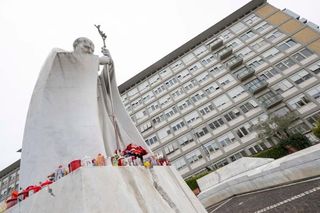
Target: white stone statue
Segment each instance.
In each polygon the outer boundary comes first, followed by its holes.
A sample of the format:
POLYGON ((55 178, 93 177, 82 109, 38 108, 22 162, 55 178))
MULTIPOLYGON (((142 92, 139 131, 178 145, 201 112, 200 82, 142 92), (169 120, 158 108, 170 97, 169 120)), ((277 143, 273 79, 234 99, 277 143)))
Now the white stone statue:
POLYGON ((60 164, 67 165, 70 161, 83 158, 85 156, 95 156, 99 153, 105 156, 111 156, 117 148, 123 149, 129 143, 140 145, 150 152, 143 139, 128 115, 123 105, 116 85, 113 62, 107 49, 103 49, 104 56, 100 57, 93 55, 94 45, 88 38, 77 38, 74 43, 74 52, 68 52, 55 48, 48 57, 42 68, 31 99, 25 127, 22 150, 20 177, 20 186, 23 188, 45 180, 47 176, 60 164), (99 64, 104 67, 98 76, 99 64))

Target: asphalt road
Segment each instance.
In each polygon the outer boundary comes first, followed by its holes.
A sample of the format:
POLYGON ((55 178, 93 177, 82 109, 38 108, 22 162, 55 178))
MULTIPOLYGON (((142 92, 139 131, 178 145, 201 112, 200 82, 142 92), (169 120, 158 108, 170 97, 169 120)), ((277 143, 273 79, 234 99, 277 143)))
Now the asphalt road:
POLYGON ((208 213, 263 213, 261 212, 276 213, 320 213, 320 177, 313 179, 291 184, 261 191, 239 195, 231 198, 211 207, 207 208, 208 213))

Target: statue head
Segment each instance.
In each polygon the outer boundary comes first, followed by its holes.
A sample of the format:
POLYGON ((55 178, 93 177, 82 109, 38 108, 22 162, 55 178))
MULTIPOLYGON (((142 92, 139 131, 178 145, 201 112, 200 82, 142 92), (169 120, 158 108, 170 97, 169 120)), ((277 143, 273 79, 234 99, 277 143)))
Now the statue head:
POLYGON ((75 40, 73 44, 74 51, 75 53, 88 54, 93 54, 94 50, 94 46, 93 42, 89 39, 84 37, 80 37, 75 40))

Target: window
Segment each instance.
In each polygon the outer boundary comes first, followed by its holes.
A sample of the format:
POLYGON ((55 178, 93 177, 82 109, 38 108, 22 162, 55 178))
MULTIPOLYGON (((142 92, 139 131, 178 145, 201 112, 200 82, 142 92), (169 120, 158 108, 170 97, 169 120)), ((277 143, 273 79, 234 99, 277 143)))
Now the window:
POLYGON ((240 22, 236 24, 229 28, 229 29, 235 33, 238 33, 248 28, 246 25, 240 22))
POLYGON ((170 95, 165 95, 165 96, 159 99, 159 104, 160 104, 162 108, 166 106, 172 102, 171 97, 170 95))
POLYGON ((228 161, 225 159, 222 160, 215 164, 214 165, 213 167, 217 169, 222 167, 226 165, 228 165, 228 161))
POLYGON ((270 68, 269 68, 265 71, 260 74, 260 78, 264 80, 267 80, 273 77, 278 74, 279 74, 279 71, 276 69, 272 67, 270 68))
POLYGON ((257 35, 251 30, 249 30, 249 31, 240 36, 240 38, 244 41, 246 41, 250 39, 251 38, 255 37, 257 35))
POLYGON ((290 75, 290 79, 296 83, 296 84, 300 84, 305 81, 312 77, 312 75, 310 73, 303 69, 303 70, 300 71, 291 76, 290 75))
MULTIPOLYGON (((150 106, 146 106, 148 107, 146 108, 149 113, 151 113, 155 111, 160 108, 158 103, 157 102, 153 102, 155 103, 148 105, 150 106)), ((145 114, 144 112, 143 114, 145 114)))
POLYGON ((280 52, 278 49, 277 49, 273 47, 273 48, 270 49, 262 54, 263 57, 267 60, 271 61, 271 59, 272 59, 281 53, 280 52))
POLYGON ((294 109, 298 109, 308 104, 309 102, 310 104, 310 100, 303 94, 299 94, 301 95, 298 95, 294 98, 290 100, 289 101, 289 105, 294 109))
POLYGON ((240 152, 238 153, 237 153, 233 155, 229 156, 229 159, 233 162, 241 158, 242 158, 242 156, 240 152))
POLYGON ((198 92, 192 96, 191 95, 191 100, 195 103, 201 100, 206 97, 205 93, 202 91, 200 91, 198 92))
POLYGON ((215 83, 213 83, 211 84, 205 88, 204 89, 204 90, 208 96, 209 95, 215 93, 217 91, 219 91, 220 87, 215 83))
POLYGON ((239 106, 240 110, 244 113, 246 113, 259 106, 258 105, 254 100, 249 100, 249 101, 239 106))
POLYGON ((131 102, 131 109, 133 110, 138 107, 142 105, 142 99, 140 98, 141 99, 137 99, 131 102))
POLYGON ((179 60, 180 61, 177 61, 170 66, 170 68, 174 71, 176 71, 184 67, 183 62, 179 60))
POLYGON ((209 54, 209 55, 202 59, 201 62, 203 65, 208 65, 214 62, 215 60, 216 62, 216 58, 213 54, 209 54))
POLYGON ((188 54, 182 58, 182 60, 185 64, 189 64, 196 60, 196 58, 194 54, 192 53, 190 53, 188 54))
POLYGON ((254 14, 251 14, 243 20, 247 25, 251 26, 256 23, 260 20, 262 19, 260 18, 254 14))
POLYGON ((234 51, 235 50, 236 50, 244 46, 244 44, 240 39, 236 38, 226 44, 227 47, 232 47, 234 51))
POLYGON ((238 109, 234 109, 230 111, 225 114, 224 115, 225 118, 228 122, 235 119, 241 115, 240 111, 238 109))
POLYGON ((158 141, 158 137, 155 135, 152 136, 145 140, 145 142, 148 143, 146 144, 150 146, 154 144, 158 141))
POLYGON ((255 93, 259 92, 262 88, 266 88, 265 87, 268 83, 264 80, 259 78, 259 77, 257 78, 256 78, 252 80, 244 85, 248 91, 249 91, 254 94, 255 93))
POLYGON ((224 122, 222 118, 216 118, 213 120, 209 122, 211 123, 208 123, 208 126, 213 130, 214 130, 222 126, 223 124, 224 126, 224 122))
POLYGON ((155 76, 150 77, 149 82, 152 87, 154 85, 158 82, 160 82, 160 76, 157 74, 153 75, 155 76))
POLYGON ((266 108, 269 108, 280 102, 282 99, 283 98, 279 97, 280 96, 272 91, 270 91, 261 96, 257 98, 260 103, 266 108))
POLYGON ((191 76, 190 72, 188 70, 184 70, 182 71, 178 74, 177 75, 178 80, 181 82, 182 82, 190 78, 191 76))
POLYGON ((233 143, 234 141, 235 143, 235 138, 233 134, 230 132, 218 138, 217 140, 221 147, 225 147, 233 143))
POLYGON ((201 159, 202 159, 203 156, 202 155, 199 149, 198 149, 196 150, 195 150, 187 154, 186 157, 187 161, 191 164, 195 163, 196 162, 201 159))
POLYGON ((209 72, 215 77, 219 76, 221 74, 226 71, 226 69, 224 65, 219 64, 209 69, 209 72))
POLYGON ((305 48, 301 50, 297 53, 292 55, 292 58, 299 62, 300 62, 309 57, 313 55, 313 51, 312 53, 309 49, 305 48))
POLYGON ((200 69, 202 67, 200 63, 197 63, 192 65, 187 69, 192 73, 193 73, 200 69))
POLYGON ((196 56, 200 57, 204 55, 208 52, 209 52, 207 48, 205 47, 207 46, 201 46, 195 50, 194 53, 196 56))
POLYGON ((319 74, 320 72, 320 61, 317 62, 312 65, 308 67, 314 74, 319 74))
POLYGON ((308 95, 309 95, 317 101, 320 102, 320 85, 318 85, 314 87, 307 91, 308 95))
POLYGON ((177 113, 178 113, 178 111, 176 107, 174 106, 165 111, 164 112, 167 118, 170 118, 171 117, 177 113))
POLYGON ((225 31, 220 34, 220 37, 224 38, 222 39, 226 41, 234 37, 235 35, 228 30, 225 31))
POLYGON ((199 115, 197 111, 195 111, 185 116, 184 118, 188 124, 189 126, 195 121, 199 119, 200 119, 199 115))
POLYGON ((242 86, 238 86, 234 88, 229 91, 228 90, 228 95, 233 99, 235 99, 241 95, 241 94, 245 93, 245 91, 243 87, 242 86))
POLYGON ((245 60, 248 59, 250 57, 255 54, 249 47, 246 47, 236 53, 238 57, 239 56, 241 57, 245 60))
POLYGON ((191 134, 189 133, 185 135, 177 139, 177 140, 181 147, 185 146, 190 143, 194 141, 194 140, 191 134))
POLYGON ((165 86, 166 85, 168 89, 173 86, 178 82, 176 78, 177 77, 174 77, 165 82, 165 86))
POLYGON ((236 81, 235 80, 230 74, 228 74, 223 77, 219 79, 218 78, 218 82, 221 86, 225 86, 231 83, 232 82, 236 81))
POLYGON ((246 66, 244 67, 243 67, 233 73, 233 75, 237 77, 240 81, 244 80, 252 76, 253 76, 253 75, 255 71, 251 68, 246 66))
POLYGON ((146 81, 142 83, 138 86, 138 88, 141 93, 148 89, 149 87, 149 83, 146 81))
POLYGON ((150 92, 149 92, 142 96, 142 99, 144 103, 148 103, 156 98, 155 97, 155 96, 151 90, 150 92))
POLYGON ((197 81, 194 79, 192 79, 192 80, 188 82, 185 84, 184 85, 185 90, 188 91, 192 89, 196 86, 197 86, 197 81))
POLYGON ((259 33, 261 33, 261 34, 267 31, 267 30, 272 28, 272 26, 265 21, 262 22, 253 28, 253 29, 259 33))
POLYGON ((275 67, 282 71, 283 71, 295 65, 297 63, 295 62, 290 58, 288 58, 275 65, 275 67))
POLYGON ((161 85, 159 86, 155 89, 153 91, 155 95, 159 95, 163 93, 165 90, 166 92, 166 89, 164 85, 161 85))
POLYGON ((200 138, 207 134, 208 134, 208 130, 207 127, 200 127, 195 130, 193 131, 195 132, 194 135, 198 138, 200 138))
POLYGON ((241 126, 236 129, 236 133, 240 139, 241 138, 242 138, 250 134, 251 125, 249 123, 245 123, 245 124, 241 126))
POLYGON ((312 115, 305 119, 308 121, 308 122, 314 126, 316 126, 316 124, 320 119, 320 112, 318 112, 312 115))
POLYGON ((140 132, 142 133, 150 129, 151 127, 152 129, 152 125, 150 121, 149 121, 145 123, 140 126, 140 132))
POLYGON ((186 167, 187 166, 186 162, 182 156, 181 158, 179 158, 173 162, 172 163, 178 171, 186 167))
POLYGON ((172 71, 168 68, 166 69, 165 69, 159 72, 159 74, 163 79, 171 75, 172 75, 172 71))
POLYGON ((128 96, 132 98, 133 97, 138 94, 138 90, 139 89, 135 88, 133 89, 128 92, 128 96))
POLYGON ((184 92, 182 88, 180 86, 178 89, 174 90, 171 94, 171 95, 173 98, 174 99, 178 99, 182 94, 183 96, 184 92))
POLYGON ((262 39, 259 39, 249 46, 251 47, 255 50, 257 50, 255 51, 261 50, 270 45, 269 44, 269 43, 265 41, 265 40, 261 38, 262 39))
POLYGON ((171 125, 172 128, 174 132, 180 130, 178 129, 182 129, 185 125, 185 123, 182 119, 178 121, 177 121, 172 124, 171 125))
POLYGON ((171 133, 170 127, 166 127, 158 131, 158 135, 160 140, 163 139, 164 139, 170 135, 171 133))
POLYGON ((292 47, 297 45, 297 41, 296 43, 293 39, 290 39, 278 45, 277 46, 279 50, 284 51, 285 51, 292 47))
POLYGON ((147 115, 146 110, 144 109, 140 111, 135 114, 135 119, 138 121, 146 117, 147 115))
POLYGON ((276 30, 272 32, 266 36, 265 37, 266 39, 272 42, 276 42, 276 41, 286 35, 284 35, 284 34, 277 30, 276 30))
POLYGON ((213 100, 214 105, 220 110, 221 110, 229 106, 231 103, 230 99, 225 95, 222 95, 217 98, 213 100))
POLYGON ((199 84, 203 84, 209 81, 211 78, 209 75, 210 74, 206 71, 202 73, 196 77, 196 81, 197 80, 199 84))
POLYGON ((265 63, 265 62, 261 57, 257 57, 248 62, 248 67, 255 69, 256 69, 261 65, 265 63))
POLYGON ((289 82, 289 81, 285 79, 286 80, 283 80, 273 86, 272 85, 272 89, 273 89, 279 94, 281 94, 290 89, 293 87, 293 84, 289 82))
POLYGON ((156 124, 160 123, 165 120, 166 117, 165 114, 162 113, 158 115, 153 118, 152 121, 155 125, 156 124))
POLYGON ((178 103, 177 106, 181 112, 182 110, 183 112, 183 110, 188 108, 192 106, 192 104, 190 100, 188 99, 184 99, 184 100, 178 103))
POLYGON ((209 103, 207 104, 201 108, 200 107, 200 111, 199 109, 201 115, 203 116, 209 113, 214 110, 214 107, 212 103, 209 103))
POLYGON ((208 156, 210 153, 213 153, 219 150, 220 148, 217 142, 214 141, 210 141, 210 142, 204 145, 204 150, 208 156))

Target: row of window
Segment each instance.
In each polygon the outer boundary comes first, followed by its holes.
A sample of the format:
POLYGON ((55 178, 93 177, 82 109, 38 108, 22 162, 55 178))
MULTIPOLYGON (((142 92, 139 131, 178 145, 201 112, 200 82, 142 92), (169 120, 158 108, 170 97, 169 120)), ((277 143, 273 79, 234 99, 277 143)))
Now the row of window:
MULTIPOLYGON (((210 143, 209 141, 209 143, 202 147, 192 151, 184 156, 179 158, 174 161, 173 162, 174 167, 175 166, 177 170, 181 170, 185 168, 189 165, 191 165, 202 159, 206 156, 208 156, 213 152, 217 152, 220 148, 220 146, 215 143, 210 143)), ((224 166, 243 157, 250 156, 267 149, 273 146, 275 144, 272 142, 263 142, 259 143, 256 143, 250 146, 244 150, 241 150, 213 164, 208 166, 209 169, 215 170, 224 166)))
MULTIPOLYGON (((221 116, 216 117, 212 119, 206 123, 208 125, 202 125, 201 127, 194 130, 194 135, 198 138, 200 138, 208 133, 209 133, 209 129, 212 131, 234 120, 240 116, 247 113, 252 110, 259 106, 257 104, 254 100, 248 100, 232 110, 228 111, 221 116)), ((163 141, 167 139, 172 137, 172 133, 178 134, 184 131, 193 127, 194 125, 199 123, 202 119, 197 111, 193 111, 182 118, 161 129, 156 133, 146 139, 146 143, 151 146, 152 145, 159 141, 163 141), (190 128, 183 128, 187 126, 190 128)), ((209 103, 200 108, 200 114, 204 116, 215 110, 211 103, 209 103)), ((153 120, 153 122, 157 122, 160 120, 153 120)))
MULTIPOLYGON (((156 74, 151 77, 146 81, 140 84, 135 88, 134 88, 122 96, 125 103, 129 100, 128 97, 131 99, 135 96, 140 92, 141 93, 145 91, 150 87, 161 81, 160 78, 164 79, 165 78, 166 78, 170 75, 172 75, 172 71, 175 72, 178 70, 182 69, 185 65, 188 65, 192 63, 197 60, 197 58, 201 57, 207 53, 208 53, 208 49, 206 45, 202 45, 194 50, 193 52, 187 54, 181 58, 181 60, 175 62, 168 67, 158 72, 160 74, 156 74)), ((231 29, 234 33, 238 33, 237 29, 240 27, 241 30, 248 28, 248 26, 251 26, 261 20, 259 17, 254 14, 250 14, 248 17, 243 20, 243 21, 247 26, 243 27, 243 25, 242 24, 235 26, 231 29), (250 22, 252 24, 247 24, 250 22), (250 21, 253 20, 255 21, 250 21)), ((225 40, 229 40, 230 38, 236 36, 229 31, 227 30, 223 32, 218 36, 225 40)), ((263 25, 260 24, 253 28, 256 30, 261 33, 261 30, 266 23, 261 24, 263 25)))
MULTIPOLYGON (((126 106, 128 111, 131 111, 138 107, 143 105, 143 103, 147 104, 154 100, 156 96, 161 94, 180 82, 178 82, 177 78, 181 83, 183 78, 189 79, 191 76, 189 70, 185 70, 176 76, 168 80, 163 84, 154 89, 153 92, 151 91, 145 94, 140 98, 130 103, 132 104, 127 103, 126 106)), ((193 88, 193 85, 200 85, 204 84, 210 80, 212 80, 212 77, 216 77, 226 71, 226 64, 219 65, 219 64, 206 71, 202 73, 185 85, 186 90, 193 88)), ((309 50, 305 48, 292 56, 295 60, 300 61, 314 54, 309 50)), ((277 48, 273 47, 262 55, 268 60, 269 60, 278 55, 280 52, 277 48)), ((279 45, 279 49, 285 50, 284 46, 294 46, 298 44, 291 39, 290 39, 279 45)), ((241 57, 252 56, 253 52, 247 47, 239 52, 238 53, 241 57)), ((256 67, 263 63, 263 59, 254 61, 249 64, 249 67, 256 67)), ((202 66, 198 63, 191 67, 194 69, 198 69, 202 66)), ((287 63, 294 63, 292 59, 288 59, 287 63)), ((279 68, 283 69, 283 67, 280 63, 279 68)), ((181 89, 179 92, 180 93, 184 92, 181 89)), ((173 92, 176 93, 177 91, 173 92)))

